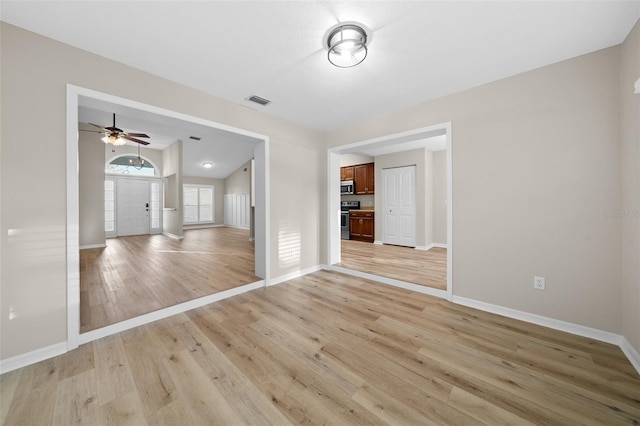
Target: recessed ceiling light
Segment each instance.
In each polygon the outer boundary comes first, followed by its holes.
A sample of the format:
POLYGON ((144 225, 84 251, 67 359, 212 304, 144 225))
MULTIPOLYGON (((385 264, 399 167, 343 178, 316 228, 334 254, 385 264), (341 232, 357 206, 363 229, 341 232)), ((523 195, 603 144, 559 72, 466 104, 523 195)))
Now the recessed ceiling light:
POLYGON ((211 168, 213 167, 213 163, 209 162, 205 162, 201 165, 203 165, 203 167, 207 168, 211 168))

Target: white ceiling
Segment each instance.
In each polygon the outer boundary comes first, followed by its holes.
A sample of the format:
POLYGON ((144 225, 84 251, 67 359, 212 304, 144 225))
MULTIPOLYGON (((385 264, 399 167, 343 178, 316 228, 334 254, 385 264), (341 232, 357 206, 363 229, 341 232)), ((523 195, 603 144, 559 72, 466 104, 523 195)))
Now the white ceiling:
POLYGON ((329 130, 364 118, 399 109, 552 63, 621 43, 640 15, 640 1, 606 1, 454 2, 412 1, 337 2, 295 1, 224 2, 220 1, 179 2, 155 1, 130 2, 74 1, 64 2, 2 1, 1 20, 206 92, 318 130, 329 130), (368 58, 356 68, 340 69, 328 63, 322 41, 327 30, 337 23, 357 20, 372 31, 368 58), (270 106, 262 107, 243 100, 252 93, 274 101, 270 106))
MULTIPOLYGON (((95 130, 95 127, 82 123, 92 123, 104 126, 112 126, 112 113, 116 112, 116 123, 118 128, 128 132, 141 132, 150 135, 149 139, 140 138, 148 141, 151 145, 143 146, 141 155, 144 156, 144 150, 149 149, 161 150, 177 140, 183 140, 183 175, 190 176, 224 179, 253 157, 257 139, 197 124, 95 99, 80 96, 79 105, 79 129, 95 130), (213 168, 207 169, 202 166, 202 162, 210 162, 214 164, 213 168), (190 140, 190 136, 201 137, 200 141, 190 140)), ((138 144, 128 141, 128 145, 137 146, 138 144)))

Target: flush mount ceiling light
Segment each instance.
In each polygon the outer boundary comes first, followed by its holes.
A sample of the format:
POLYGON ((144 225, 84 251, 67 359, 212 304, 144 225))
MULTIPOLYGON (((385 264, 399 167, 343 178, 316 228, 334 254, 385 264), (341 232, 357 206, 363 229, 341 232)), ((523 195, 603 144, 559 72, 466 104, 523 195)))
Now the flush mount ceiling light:
POLYGON ((205 162, 201 165, 206 168, 211 168, 213 167, 213 163, 209 162, 205 162))
POLYGON ((328 50, 328 59, 333 65, 343 68, 347 68, 355 66, 361 63, 366 57, 368 52, 367 47, 368 36, 363 27, 358 24, 352 23, 344 23, 330 30, 326 38, 326 47, 328 50))

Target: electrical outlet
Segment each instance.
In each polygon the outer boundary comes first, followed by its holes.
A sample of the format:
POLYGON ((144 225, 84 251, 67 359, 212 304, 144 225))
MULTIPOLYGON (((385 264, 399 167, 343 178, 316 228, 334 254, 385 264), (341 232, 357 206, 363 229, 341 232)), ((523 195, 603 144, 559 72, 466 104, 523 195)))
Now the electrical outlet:
POLYGON ((544 290, 545 288, 545 278, 543 277, 534 276, 534 287, 535 289, 544 290))

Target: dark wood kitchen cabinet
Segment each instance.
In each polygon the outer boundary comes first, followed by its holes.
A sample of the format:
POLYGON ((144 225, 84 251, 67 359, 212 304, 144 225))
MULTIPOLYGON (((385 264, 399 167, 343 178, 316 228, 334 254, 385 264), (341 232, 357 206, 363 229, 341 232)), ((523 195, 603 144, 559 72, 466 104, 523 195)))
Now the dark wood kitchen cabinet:
POLYGON ((374 173, 375 175, 374 163, 365 164, 353 166, 354 174, 355 194, 359 195, 374 194, 375 188, 375 184, 374 173))
POLYGON ((369 242, 374 242, 374 212, 368 212, 350 211, 350 239, 355 240, 369 242))
POLYGON ((340 171, 341 181, 350 180, 354 180, 354 167, 352 166, 344 166, 346 167, 341 167, 340 171))

